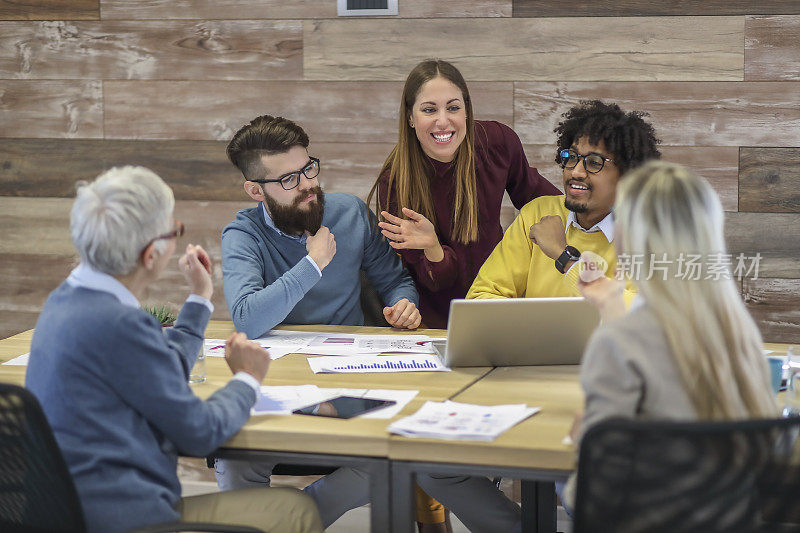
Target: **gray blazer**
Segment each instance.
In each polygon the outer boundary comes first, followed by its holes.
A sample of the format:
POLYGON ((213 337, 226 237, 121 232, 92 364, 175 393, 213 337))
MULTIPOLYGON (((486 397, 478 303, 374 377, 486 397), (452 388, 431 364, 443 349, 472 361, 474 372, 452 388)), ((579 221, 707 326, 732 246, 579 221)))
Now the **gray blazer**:
POLYGON ((583 356, 580 379, 586 397, 584 417, 581 426, 580 437, 590 427, 607 418, 616 417, 643 419, 691 420, 696 419, 696 413, 687 394, 669 350, 666 338, 653 312, 644 305, 632 310, 624 317, 600 327, 591 337, 583 356))
MULTIPOLYGON (((654 314, 645 305, 633 309, 625 316, 602 326, 596 330, 590 339, 583 356, 580 378, 585 395, 585 410, 579 433, 579 440, 589 428, 605 419, 616 417, 636 419, 695 420, 697 415, 686 392, 669 350, 666 338, 654 314)), ((575 488, 575 473, 572 474, 562 494, 563 503, 570 509, 574 506, 575 488)))

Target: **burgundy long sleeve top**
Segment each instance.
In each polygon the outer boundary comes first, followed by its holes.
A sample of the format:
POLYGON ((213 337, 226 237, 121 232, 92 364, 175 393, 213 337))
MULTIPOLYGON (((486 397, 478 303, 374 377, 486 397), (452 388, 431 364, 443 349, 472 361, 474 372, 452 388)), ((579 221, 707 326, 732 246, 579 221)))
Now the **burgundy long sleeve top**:
MULTIPOLYGON (((475 121, 476 188, 478 197, 478 241, 464 245, 451 239, 454 214, 454 165, 427 158, 431 165, 430 188, 433 200, 438 238, 444 252, 443 260, 435 263, 428 261, 422 250, 398 250, 416 285, 420 296, 420 310, 425 326, 446 329, 450 300, 464 298, 479 269, 502 237, 500 214, 504 191, 508 191, 514 206, 518 209, 535 197, 562 194, 559 190, 538 173, 536 169, 529 166, 520 141, 515 132, 506 125, 492 121, 475 121)), ((381 176, 378 192, 381 206, 385 205, 388 185, 388 172, 381 176)), ((389 211, 397 214, 395 193, 393 193, 389 211)))

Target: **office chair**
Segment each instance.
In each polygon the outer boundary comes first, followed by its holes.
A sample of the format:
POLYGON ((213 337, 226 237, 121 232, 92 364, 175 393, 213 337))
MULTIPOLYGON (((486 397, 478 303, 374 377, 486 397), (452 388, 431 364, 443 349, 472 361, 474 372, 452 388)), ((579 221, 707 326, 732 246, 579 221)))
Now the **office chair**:
POLYGON ((800 463, 798 457, 800 418, 688 423, 609 420, 589 429, 582 440, 579 459, 573 531, 577 533, 618 532, 672 533, 701 531, 761 532, 800 531, 800 463))
POLYGON ((360 302, 360 306, 364 315, 364 326, 372 326, 385 327, 389 326, 383 314, 384 305, 377 291, 362 269, 359 273, 361 285, 360 302))
MULTIPOLYGON (((0 531, 19 533, 82 533, 86 531, 82 509, 74 483, 49 425, 37 400, 29 391, 16 385, 0 384, 0 531)), ((246 527, 199 523, 182 523, 177 524, 153 526, 136 531, 152 533, 164 533, 174 531, 207 531, 237 533, 259 533, 258 529, 246 527)))

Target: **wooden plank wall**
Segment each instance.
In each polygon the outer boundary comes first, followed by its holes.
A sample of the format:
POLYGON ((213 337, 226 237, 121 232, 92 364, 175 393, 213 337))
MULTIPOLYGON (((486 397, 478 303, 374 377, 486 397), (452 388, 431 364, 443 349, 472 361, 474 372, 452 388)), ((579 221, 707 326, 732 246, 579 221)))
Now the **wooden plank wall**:
MULTIPOLYGON (((65 277, 75 260, 67 229, 75 180, 92 178, 109 166, 132 163, 150 166, 170 183, 177 197, 176 216, 187 224, 189 241, 202 243, 219 262, 219 232, 239 208, 249 205, 238 176, 223 156, 226 142, 246 120, 263 113, 284 115, 300 122, 312 136, 312 153, 322 158, 324 188, 365 196, 383 160, 395 142, 399 93, 408 70, 421 59, 434 56, 453 60, 469 81, 478 118, 500 120, 516 128, 533 165, 557 184, 561 175, 553 162, 553 128, 566 108, 584 98, 615 100, 625 108, 649 111, 663 142, 664 158, 684 163, 709 179, 718 191, 727 212, 727 235, 731 252, 762 253, 759 277, 742 282, 743 296, 769 341, 800 342, 800 3, 792 0, 647 2, 640 0, 619 1, 455 0, 448 3, 400 0, 399 17, 337 18, 333 0, 0 0, 0 337, 32 326, 48 292, 65 277)), ((186 292, 174 268, 146 299, 180 304, 186 292)), ((216 266, 216 318, 228 317, 221 292, 221 272, 216 266)))

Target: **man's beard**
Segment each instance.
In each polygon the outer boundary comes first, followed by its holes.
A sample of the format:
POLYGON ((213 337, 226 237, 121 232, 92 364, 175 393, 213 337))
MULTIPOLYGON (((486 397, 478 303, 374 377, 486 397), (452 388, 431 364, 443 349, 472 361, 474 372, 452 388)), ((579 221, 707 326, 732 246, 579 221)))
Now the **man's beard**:
POLYGON ((301 235, 307 231, 312 235, 316 234, 322 224, 324 209, 324 195, 321 187, 317 186, 305 193, 297 196, 289 206, 281 205, 269 196, 265 195, 268 211, 276 227, 284 233, 291 235, 301 235), (299 207, 302 201, 309 194, 316 194, 316 200, 308 203, 308 209, 303 209, 299 207))
POLYGON ((588 205, 572 201, 566 197, 564 202, 565 208, 573 212, 578 213, 583 213, 588 211, 588 205))

